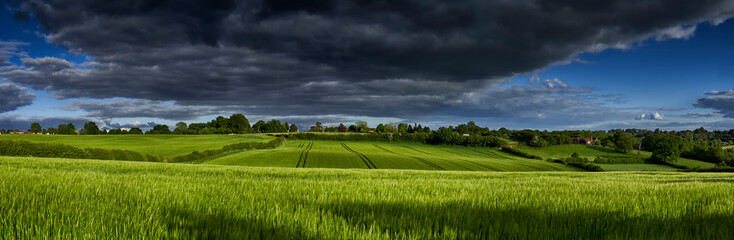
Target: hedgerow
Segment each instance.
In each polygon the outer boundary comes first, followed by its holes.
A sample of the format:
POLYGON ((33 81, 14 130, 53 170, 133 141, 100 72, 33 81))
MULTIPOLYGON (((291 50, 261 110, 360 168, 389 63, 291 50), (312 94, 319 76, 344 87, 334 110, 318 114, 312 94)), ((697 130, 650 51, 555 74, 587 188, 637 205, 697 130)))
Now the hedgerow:
POLYGON ((238 143, 227 145, 220 149, 206 150, 202 152, 195 151, 189 154, 178 156, 168 159, 169 162, 186 162, 206 160, 211 159, 232 153, 246 150, 263 149, 275 148, 281 145, 286 139, 279 137, 267 143, 255 142, 246 142, 238 143))

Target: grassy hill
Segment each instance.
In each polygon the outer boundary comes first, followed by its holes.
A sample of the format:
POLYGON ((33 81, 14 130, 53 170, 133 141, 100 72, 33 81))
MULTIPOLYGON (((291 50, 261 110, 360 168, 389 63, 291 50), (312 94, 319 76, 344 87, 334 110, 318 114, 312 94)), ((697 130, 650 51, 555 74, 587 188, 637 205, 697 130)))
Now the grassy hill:
POLYGON ((53 143, 64 144, 82 148, 93 148, 114 149, 129 150, 141 153, 160 156, 174 156, 187 154, 196 151, 202 151, 212 149, 217 149, 229 144, 240 142, 268 142, 274 138, 263 135, 155 135, 46 135, 23 135, 5 134, 0 136, 0 139, 23 140, 34 142, 53 143))
MULTIPOLYGON (((523 147, 521 151, 533 154, 545 158, 566 158, 571 156, 574 152, 579 154, 580 157, 585 157, 592 161, 598 156, 608 158, 649 158, 652 153, 645 151, 641 151, 639 156, 636 150, 630 153, 626 154, 617 151, 613 149, 599 146, 593 146, 578 144, 573 144, 569 145, 564 145, 552 146, 541 148, 523 147)), ((662 166, 654 164, 602 164, 602 169, 610 171, 636 171, 638 170, 645 171, 676 170, 668 166, 662 166)), ((675 164, 691 168, 699 167, 702 168, 710 168, 715 166, 715 164, 691 159, 680 158, 675 164)))
POLYGON ((725 173, 598 173, 578 172, 520 173, 338 169, 254 168, 224 166, 13 157, 0 157, 0 239, 339 239, 656 239, 733 239, 734 177, 725 173))
POLYGON ((439 146, 420 144, 405 144, 378 142, 303 141, 290 141, 284 145, 275 149, 248 151, 227 156, 204 163, 207 164, 270 167, 327 168, 357 168, 392 169, 447 170, 474 171, 576 171, 577 169, 560 164, 522 158, 511 155, 489 148, 480 148, 456 146, 439 146))

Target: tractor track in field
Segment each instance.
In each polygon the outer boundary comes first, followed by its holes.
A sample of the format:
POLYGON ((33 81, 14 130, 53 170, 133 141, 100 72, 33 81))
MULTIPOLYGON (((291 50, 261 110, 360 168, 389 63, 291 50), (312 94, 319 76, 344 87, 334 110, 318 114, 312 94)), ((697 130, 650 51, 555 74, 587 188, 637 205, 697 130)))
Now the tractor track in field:
POLYGON ((344 149, 345 148, 348 152, 349 151, 355 154, 367 165, 368 169, 377 169, 377 168, 374 164, 367 156, 356 151, 350 148, 345 144, 344 143, 340 143, 344 149))
MULTIPOLYGON (((463 159, 458 159, 461 161, 474 165, 478 166, 494 171, 501 171, 498 169, 494 168, 487 165, 471 161, 463 159)), ((460 153, 453 152, 445 149, 438 149, 440 150, 449 153, 468 158, 476 158, 476 156, 473 156, 460 153)))
POLYGON ((393 154, 410 157, 411 158, 413 158, 421 162, 438 170, 447 170, 431 162, 426 160, 419 157, 402 154, 391 151, 380 146, 376 144, 372 144, 376 147, 382 150, 393 154))
POLYGON ((302 151, 299 157, 299 160, 296 166, 296 168, 302 167, 300 168, 305 168, 306 158, 307 160, 308 153, 311 149, 314 143, 310 142, 304 145, 307 147, 302 151))
MULTIPOLYGON (((448 160, 450 160, 446 162, 449 163, 455 166, 457 166, 464 169, 468 171, 474 171, 474 170, 457 163, 451 162, 450 159, 446 159, 448 160)), ((422 153, 428 155, 433 155, 431 156, 435 155, 433 154, 416 149, 409 146, 403 145, 401 145, 401 146, 417 152, 422 153)))

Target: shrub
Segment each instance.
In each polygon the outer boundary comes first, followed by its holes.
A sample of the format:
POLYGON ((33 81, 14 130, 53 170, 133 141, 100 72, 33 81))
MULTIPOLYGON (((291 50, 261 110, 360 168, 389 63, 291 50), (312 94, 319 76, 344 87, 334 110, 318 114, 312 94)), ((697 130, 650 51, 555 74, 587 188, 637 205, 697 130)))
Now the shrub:
POLYGON ((543 160, 543 158, 539 156, 523 152, 515 148, 505 147, 504 146, 501 150, 501 151, 512 154, 518 156, 532 159, 543 160))

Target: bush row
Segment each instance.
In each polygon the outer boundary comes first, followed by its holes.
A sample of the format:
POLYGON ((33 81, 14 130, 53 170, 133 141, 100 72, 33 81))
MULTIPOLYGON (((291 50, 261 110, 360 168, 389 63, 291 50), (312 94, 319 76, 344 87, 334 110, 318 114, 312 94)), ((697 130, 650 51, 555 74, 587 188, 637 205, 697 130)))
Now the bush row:
POLYGON ((169 160, 171 162, 185 162, 198 161, 216 158, 226 154, 245 150, 264 149, 275 148, 279 146, 284 143, 284 138, 279 137, 267 143, 255 142, 246 142, 238 143, 227 145, 220 149, 206 150, 202 152, 195 151, 189 154, 174 157, 169 160))
POLYGON ((599 164, 640 164, 647 163, 646 159, 640 158, 612 158, 596 157, 594 161, 594 163, 599 164))
POLYGON ((572 166, 583 169, 584 170, 592 172, 602 172, 603 170, 601 167, 595 164, 589 163, 574 162, 570 162, 566 165, 572 166))
POLYGON ((435 131, 431 133, 388 133, 366 134, 328 134, 306 133, 300 133, 287 135, 288 139, 307 140, 323 140, 346 141, 368 141, 391 142, 417 143, 439 145, 454 145, 484 147, 496 147, 505 144, 504 140, 500 138, 492 136, 462 136, 452 132, 445 133, 441 131, 435 131))
POLYGON ((34 143, 27 141, 0 140, 0 155, 7 156, 21 156, 44 157, 62 158, 83 159, 119 160, 128 161, 139 161, 160 162, 165 160, 158 156, 149 155, 127 150, 102 149, 92 148, 87 148, 83 149, 63 144, 34 143))
POLYGON ((518 156, 532 159, 543 160, 543 158, 539 156, 523 152, 515 148, 505 147, 504 146, 501 150, 501 151, 512 154, 518 156))
POLYGON ((734 167, 722 166, 716 166, 718 167, 708 168, 696 168, 680 170, 678 171, 689 172, 734 172, 734 167))

